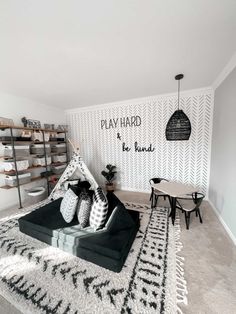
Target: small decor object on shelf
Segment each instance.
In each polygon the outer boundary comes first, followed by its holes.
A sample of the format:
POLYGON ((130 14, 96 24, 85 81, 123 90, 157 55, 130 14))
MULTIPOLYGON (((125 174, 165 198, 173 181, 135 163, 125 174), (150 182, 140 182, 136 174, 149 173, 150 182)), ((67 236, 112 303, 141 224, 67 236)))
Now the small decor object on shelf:
POLYGON ((40 131, 33 131, 31 139, 36 142, 37 141, 42 142, 43 140, 43 133, 40 131))
POLYGON ((54 129, 54 124, 44 124, 44 128, 47 129, 55 130, 54 129))
POLYGON ((180 96, 179 98, 180 92, 180 81, 184 76, 183 74, 179 74, 175 76, 175 80, 178 80, 178 109, 173 113, 168 122, 166 128, 166 138, 168 141, 172 141, 187 140, 189 139, 191 132, 191 124, 189 119, 185 113, 181 110, 179 108, 179 104, 180 96))
POLYGON ((58 133, 56 137, 56 140, 59 141, 65 141, 65 133, 58 133))
POLYGON ((68 125, 58 125, 57 129, 60 130, 64 131, 68 131, 68 125))
POLYGON ((41 124, 39 120, 37 120, 27 119, 27 126, 30 128, 34 128, 38 129, 41 128, 41 124))
POLYGON ((27 128, 27 121, 26 117, 22 117, 22 119, 21 120, 25 128, 26 126, 27 128))
POLYGON ((50 139, 48 140, 53 141, 57 141, 57 133, 55 132, 56 133, 52 132, 50 134, 50 139))
POLYGON ((5 117, 0 117, 0 126, 5 125, 10 126, 14 126, 14 123, 12 119, 4 118, 5 117))
POLYGON ((114 191, 114 183, 113 181, 115 180, 115 176, 117 172, 116 170, 115 172, 116 167, 115 165, 109 164, 107 166, 106 164, 106 169, 108 170, 104 170, 100 173, 105 177, 106 181, 106 187, 107 191, 114 191))
POLYGON ((28 141, 32 140, 31 139, 32 133, 32 131, 28 130, 22 130, 21 132, 21 136, 17 137, 17 140, 28 141))

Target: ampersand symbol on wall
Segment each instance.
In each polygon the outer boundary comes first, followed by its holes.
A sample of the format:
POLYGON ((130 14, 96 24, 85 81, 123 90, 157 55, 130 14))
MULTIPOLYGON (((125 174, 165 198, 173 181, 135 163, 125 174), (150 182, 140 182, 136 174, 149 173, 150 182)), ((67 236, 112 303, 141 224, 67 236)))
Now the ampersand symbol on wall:
POLYGON ((121 138, 120 133, 117 133, 117 139, 121 140, 121 138))

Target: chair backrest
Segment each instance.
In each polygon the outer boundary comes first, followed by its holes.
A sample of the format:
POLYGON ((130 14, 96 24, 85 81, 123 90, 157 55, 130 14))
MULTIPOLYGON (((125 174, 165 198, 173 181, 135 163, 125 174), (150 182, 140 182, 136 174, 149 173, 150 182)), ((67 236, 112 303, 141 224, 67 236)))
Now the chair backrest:
POLYGON ((157 184, 161 182, 162 181, 169 181, 163 178, 153 178, 149 180, 149 183, 152 184, 152 183, 157 184))
POLYGON ((196 208, 200 207, 201 204, 205 196, 203 193, 198 192, 194 192, 193 194, 192 192, 192 198, 196 208))

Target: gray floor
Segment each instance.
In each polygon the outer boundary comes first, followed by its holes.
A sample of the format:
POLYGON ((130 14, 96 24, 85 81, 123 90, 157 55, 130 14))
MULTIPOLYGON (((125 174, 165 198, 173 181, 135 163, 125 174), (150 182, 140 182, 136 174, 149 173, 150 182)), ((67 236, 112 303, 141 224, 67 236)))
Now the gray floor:
MULTIPOLYGON (((190 223, 190 230, 186 230, 182 214, 181 217, 181 240, 183 244, 183 248, 181 255, 185 257, 185 277, 187 281, 188 293, 188 306, 182 306, 183 312, 187 314, 232 314, 236 313, 236 248, 230 239, 208 203, 204 202, 202 206, 202 211, 204 223, 200 224, 198 218, 193 216, 190 223)), ((117 190, 116 194, 123 200, 149 204, 149 195, 142 193, 126 192, 117 190)), ((21 313, 4 299, 0 296, 0 314, 18 314, 21 313)), ((0 218, 8 214, 13 211, 0 212, 0 218)), ((160 201, 158 205, 166 205, 169 203, 163 203, 160 201)))

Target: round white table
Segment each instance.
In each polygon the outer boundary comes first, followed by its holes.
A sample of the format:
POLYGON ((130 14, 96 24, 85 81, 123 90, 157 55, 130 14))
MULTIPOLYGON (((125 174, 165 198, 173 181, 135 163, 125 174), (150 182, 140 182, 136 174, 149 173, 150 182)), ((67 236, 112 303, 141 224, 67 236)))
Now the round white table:
POLYGON ((191 194, 198 191, 199 190, 191 185, 190 185, 177 182, 172 182, 162 181, 162 182, 150 185, 154 188, 170 196, 171 204, 171 211, 170 216, 172 220, 172 224, 174 225, 176 213, 176 198, 179 197, 183 196, 187 194, 191 194))

